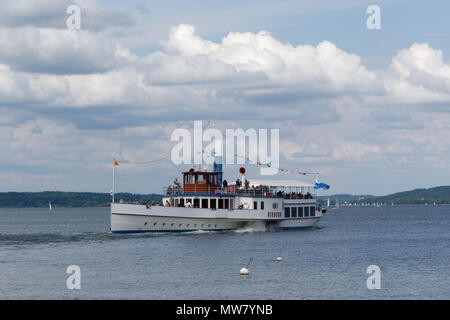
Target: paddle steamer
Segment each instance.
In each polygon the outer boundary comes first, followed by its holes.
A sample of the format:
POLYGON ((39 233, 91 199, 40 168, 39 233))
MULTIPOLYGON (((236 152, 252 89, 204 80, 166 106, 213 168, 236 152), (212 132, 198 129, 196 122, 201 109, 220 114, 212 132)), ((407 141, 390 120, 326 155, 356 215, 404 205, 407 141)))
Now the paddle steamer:
POLYGON ((247 228, 276 230, 303 229, 315 227, 325 211, 317 204, 313 184, 298 181, 252 180, 247 180, 245 176, 245 168, 240 168, 241 178, 231 185, 222 179, 223 173, 220 165, 215 164, 213 170, 199 169, 193 168, 183 174, 182 184, 177 182, 163 190, 162 203, 124 203, 123 201, 111 203, 111 233, 170 232, 188 232, 200 230, 211 231, 223 231, 247 228))

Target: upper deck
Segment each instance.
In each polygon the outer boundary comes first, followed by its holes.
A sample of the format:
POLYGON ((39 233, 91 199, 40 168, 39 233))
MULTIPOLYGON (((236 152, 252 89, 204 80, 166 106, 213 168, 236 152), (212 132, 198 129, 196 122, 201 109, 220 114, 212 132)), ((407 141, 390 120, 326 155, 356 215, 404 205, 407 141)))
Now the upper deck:
POLYGON ((235 183, 229 185, 225 179, 222 183, 222 172, 218 172, 196 171, 192 169, 187 172, 183 172, 183 187, 178 182, 163 189, 163 196, 184 196, 188 195, 219 196, 241 196, 264 197, 275 197, 287 199, 315 199, 314 189, 314 185, 300 181, 290 180, 247 180, 243 174, 242 180, 237 179, 235 183))

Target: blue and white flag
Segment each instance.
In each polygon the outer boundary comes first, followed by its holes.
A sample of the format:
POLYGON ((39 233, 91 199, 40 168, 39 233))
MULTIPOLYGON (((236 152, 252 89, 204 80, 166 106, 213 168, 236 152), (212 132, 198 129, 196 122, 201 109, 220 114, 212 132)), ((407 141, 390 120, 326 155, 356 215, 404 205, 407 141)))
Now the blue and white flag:
POLYGON ((324 190, 328 190, 330 187, 330 186, 324 183, 320 183, 317 181, 316 181, 314 189, 318 189, 323 188, 324 190))

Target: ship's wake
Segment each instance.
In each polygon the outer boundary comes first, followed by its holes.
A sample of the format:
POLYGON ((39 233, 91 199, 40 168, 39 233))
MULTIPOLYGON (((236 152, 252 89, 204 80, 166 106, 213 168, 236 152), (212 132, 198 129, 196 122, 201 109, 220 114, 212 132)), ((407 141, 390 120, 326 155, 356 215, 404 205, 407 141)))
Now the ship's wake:
POLYGON ((247 233, 262 232, 266 232, 271 231, 271 228, 267 226, 266 226, 265 222, 261 222, 257 221, 259 222, 253 222, 247 223, 243 226, 239 228, 234 230, 235 233, 247 233))
POLYGON ((117 240, 135 238, 155 237, 163 235, 162 233, 145 233, 115 234, 107 231, 105 232, 84 232, 62 233, 41 233, 19 234, 0 234, 0 246, 13 246, 49 244, 60 244, 85 241, 88 242, 100 242, 117 240))

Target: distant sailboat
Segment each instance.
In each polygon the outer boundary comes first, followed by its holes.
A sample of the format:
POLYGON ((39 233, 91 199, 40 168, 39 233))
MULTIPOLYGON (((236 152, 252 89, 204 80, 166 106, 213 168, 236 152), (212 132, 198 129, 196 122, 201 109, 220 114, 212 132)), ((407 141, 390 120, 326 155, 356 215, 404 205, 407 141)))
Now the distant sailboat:
POLYGON ((330 198, 328 198, 327 201, 327 208, 331 207, 330 206, 330 198))
POLYGON ((52 211, 52 206, 50 201, 49 204, 49 212, 52 211))
POLYGON ((336 201, 335 207, 331 208, 334 209, 339 209, 339 202, 337 198, 336 201))

